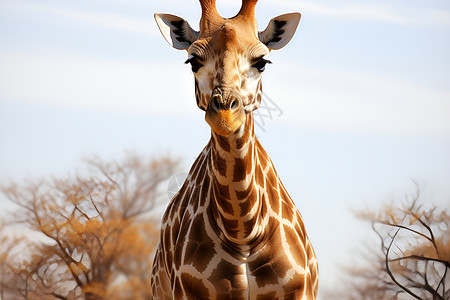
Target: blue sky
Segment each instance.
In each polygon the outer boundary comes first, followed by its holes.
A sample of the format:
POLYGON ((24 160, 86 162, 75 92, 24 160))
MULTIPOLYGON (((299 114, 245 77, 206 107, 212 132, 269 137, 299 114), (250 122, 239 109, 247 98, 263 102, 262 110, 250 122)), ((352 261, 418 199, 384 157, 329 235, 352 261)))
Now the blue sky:
MULTIPOLYGON (((350 208, 376 207, 383 201, 403 198, 404 194, 414 190, 412 179, 425 186, 428 198, 440 205, 450 206, 450 5, 448 1, 423 0, 405 1, 331 1, 261 0, 256 11, 260 28, 264 29, 271 17, 297 10, 303 14, 298 30, 289 46, 271 53, 271 62, 264 75, 264 92, 282 109, 282 114, 266 119, 264 130, 258 129, 258 136, 274 162, 279 174, 302 214, 319 259, 322 283, 332 286, 336 263, 352 261, 358 242, 370 238, 369 227, 351 217, 350 208)), ((187 53, 172 49, 160 35, 153 18, 154 12, 166 12, 184 17, 197 29, 201 9, 196 1, 88 0, 74 1, 23 1, 1 0, 0 5, 0 182, 40 176, 72 174, 81 168, 80 158, 97 153, 106 159, 120 157, 125 148, 148 154, 169 153, 184 159, 183 171, 187 171, 196 156, 208 141, 210 132, 202 111, 195 106, 193 80, 189 66, 183 65, 187 53)), ((233 16, 239 9, 240 1, 218 1, 219 12, 226 17, 233 16)))

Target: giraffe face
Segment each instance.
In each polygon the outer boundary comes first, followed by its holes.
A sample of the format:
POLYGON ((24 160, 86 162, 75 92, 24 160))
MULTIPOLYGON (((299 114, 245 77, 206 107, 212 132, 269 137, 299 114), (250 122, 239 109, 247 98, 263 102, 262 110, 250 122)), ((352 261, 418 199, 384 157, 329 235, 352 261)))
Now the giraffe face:
POLYGON ((236 131, 245 122, 246 114, 251 112, 259 106, 261 99, 261 79, 265 66, 268 62, 267 57, 269 53, 268 47, 258 40, 256 29, 249 26, 228 20, 210 34, 197 40, 188 49, 188 61, 191 65, 195 79, 196 99, 199 108, 206 111, 205 119, 214 131, 218 134, 226 136, 236 131))
POLYGON ((259 107, 261 99, 262 90, 261 77, 266 65, 271 62, 267 58, 270 51, 284 47, 290 40, 295 32, 300 18, 300 13, 285 14, 272 19, 265 30, 258 32, 254 12, 255 0, 244 0, 241 10, 234 18, 224 19, 218 13, 212 0, 200 0, 202 7, 202 17, 200 23, 200 31, 193 30, 185 20, 176 16, 167 14, 155 14, 155 18, 161 32, 165 38, 174 48, 187 50, 188 56, 186 63, 190 63, 195 79, 195 91, 197 106, 206 112, 205 119, 211 127, 217 134, 226 136, 235 132, 242 126, 246 119, 246 115, 259 107))

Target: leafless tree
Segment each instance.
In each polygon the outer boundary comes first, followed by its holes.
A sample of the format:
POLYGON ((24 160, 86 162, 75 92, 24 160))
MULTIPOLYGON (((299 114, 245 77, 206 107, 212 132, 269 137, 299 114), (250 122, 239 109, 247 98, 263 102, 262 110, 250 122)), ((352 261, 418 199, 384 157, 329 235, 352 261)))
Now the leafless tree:
POLYGON ((352 266, 345 269, 345 287, 334 291, 328 290, 326 299, 364 299, 368 300, 377 299, 419 299, 446 300, 450 299, 450 217, 446 209, 433 205, 426 205, 422 203, 420 190, 418 188, 416 193, 400 205, 392 203, 386 205, 378 212, 367 210, 357 212, 358 217, 371 223, 373 231, 379 236, 380 249, 368 249, 362 259, 365 263, 358 266, 352 266))
POLYGON ((1 287, 2 299, 8 299, 7 295, 14 295, 14 299, 132 299, 151 299, 151 294, 149 281, 152 253, 159 232, 154 220, 147 214, 156 208, 162 192, 160 188, 161 183, 172 176, 179 162, 168 157, 160 157, 146 161, 131 153, 122 162, 105 162, 98 159, 89 159, 90 175, 86 177, 46 180, 19 185, 14 183, 2 189, 4 195, 19 207, 10 222, 16 227, 22 225, 37 237, 33 239, 21 237, 5 236, 0 255, 1 287))

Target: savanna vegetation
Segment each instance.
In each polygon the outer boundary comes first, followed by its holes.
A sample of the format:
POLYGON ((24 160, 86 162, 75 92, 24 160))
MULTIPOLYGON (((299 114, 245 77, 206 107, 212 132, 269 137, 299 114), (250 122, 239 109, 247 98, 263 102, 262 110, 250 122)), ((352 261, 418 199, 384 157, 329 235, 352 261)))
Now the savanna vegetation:
POLYGON ((342 268, 343 276, 340 288, 326 291, 325 299, 374 300, 418 299, 429 300, 450 300, 450 216, 446 209, 433 205, 421 198, 421 192, 418 188, 416 193, 408 198, 402 203, 393 202, 386 204, 378 211, 368 209, 359 211, 355 213, 357 217, 371 224, 371 228, 378 237, 379 241, 378 246, 374 248, 366 245, 365 250, 359 254, 360 263, 342 268))
POLYGON ((179 166, 179 162, 169 157, 157 157, 146 160, 134 154, 129 154, 121 161, 106 162, 95 158, 86 161, 89 170, 86 176, 77 176, 51 180, 29 181, 22 184, 12 183, 2 188, 3 195, 18 208, 3 224, 0 239, 0 299, 86 299, 90 300, 111 299, 151 299, 150 279, 152 259, 159 232, 159 223, 160 215, 153 215, 162 198, 160 194, 165 192, 160 185, 171 177, 179 166))

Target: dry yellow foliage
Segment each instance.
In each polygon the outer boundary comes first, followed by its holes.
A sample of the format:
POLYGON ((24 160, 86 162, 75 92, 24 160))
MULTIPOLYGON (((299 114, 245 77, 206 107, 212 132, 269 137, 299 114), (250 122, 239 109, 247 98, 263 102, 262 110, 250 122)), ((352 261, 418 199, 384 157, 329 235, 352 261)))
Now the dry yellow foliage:
POLYGON ((0 255, 0 299, 16 298, 37 299, 151 299, 150 278, 153 251, 159 234, 157 221, 147 214, 155 209, 160 199, 160 185, 173 174, 178 162, 166 157, 158 158, 145 161, 134 155, 129 155, 124 161, 107 163, 97 159, 88 161, 92 169, 91 176, 83 178, 80 177, 14 184, 2 189, 4 195, 11 201, 18 205, 18 210, 10 222, 18 224, 41 236, 33 240, 9 236, 1 238, 0 255))

